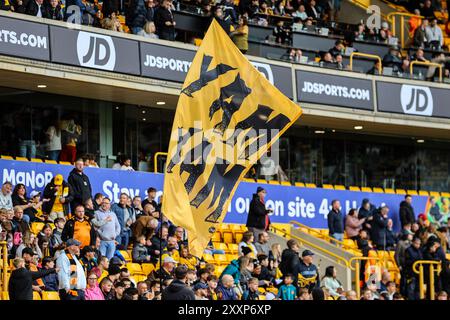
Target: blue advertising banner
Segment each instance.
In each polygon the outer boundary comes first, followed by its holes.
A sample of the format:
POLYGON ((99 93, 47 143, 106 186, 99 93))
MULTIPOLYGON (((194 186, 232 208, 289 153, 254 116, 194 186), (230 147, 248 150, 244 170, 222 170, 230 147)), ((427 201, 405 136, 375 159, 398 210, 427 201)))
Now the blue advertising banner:
MULTIPOLYGON (((273 223, 289 223, 289 221, 294 220, 314 228, 327 228, 327 215, 330 209, 332 199, 340 200, 343 212, 347 213, 352 208, 359 208, 363 199, 367 198, 376 206, 387 205, 390 209, 389 215, 394 221, 394 230, 399 231, 400 223, 398 216, 399 204, 404 199, 402 195, 378 193, 372 193, 335 190, 316 188, 304 188, 265 184, 264 187, 267 191, 266 205, 274 210, 270 218, 273 223)), ((157 197, 162 194, 163 182, 163 175, 154 173, 125 171, 108 169, 86 168, 85 173, 89 176, 94 193, 100 192, 111 198, 114 202, 118 202, 120 193, 124 192, 133 197, 138 195, 145 199, 147 187, 153 186, 158 190, 157 197)), ((73 167, 72 166, 5 160, 0 160, 0 182, 10 181, 14 185, 21 183, 26 185, 28 194, 33 190, 42 191, 47 183, 58 173, 62 174, 66 180, 73 167)), ((224 222, 246 224, 248 209, 252 196, 258 184, 241 182, 232 200, 224 222)), ((425 212, 428 196, 413 196, 413 205, 416 215, 425 212)))

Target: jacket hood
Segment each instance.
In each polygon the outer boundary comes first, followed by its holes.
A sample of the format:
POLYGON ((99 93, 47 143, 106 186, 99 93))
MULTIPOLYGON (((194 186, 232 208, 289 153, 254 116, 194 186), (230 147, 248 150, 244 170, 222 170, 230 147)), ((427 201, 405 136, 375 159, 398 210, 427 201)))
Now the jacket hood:
POLYGON ((171 284, 167 287, 168 291, 174 293, 179 292, 185 288, 186 288, 186 284, 185 283, 181 281, 176 279, 177 280, 173 280, 171 284))

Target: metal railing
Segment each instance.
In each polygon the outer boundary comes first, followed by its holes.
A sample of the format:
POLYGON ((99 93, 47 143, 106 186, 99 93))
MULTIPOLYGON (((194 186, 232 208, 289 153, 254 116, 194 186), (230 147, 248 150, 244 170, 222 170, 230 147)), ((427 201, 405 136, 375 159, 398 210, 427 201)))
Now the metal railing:
POLYGON ((1 277, 0 282, 0 293, 6 291, 7 291, 8 270, 8 255, 7 242, 5 241, 0 241, 0 254, 1 260, 0 273, 1 277))
POLYGON ((314 233, 318 235, 318 237, 322 238, 330 242, 330 244, 334 244, 337 246, 339 246, 345 250, 358 250, 359 252, 359 249, 350 246, 344 243, 343 241, 337 240, 330 236, 322 233, 316 229, 307 226, 296 221, 290 221, 290 224, 296 225, 302 228, 306 228, 309 232, 309 234, 314 233))
POLYGON ((424 65, 430 67, 435 66, 433 67, 439 68, 439 82, 442 82, 443 74, 443 67, 441 64, 437 63, 430 62, 424 61, 419 61, 415 60, 417 61, 412 61, 410 64, 410 74, 412 78, 413 76, 413 71, 414 65, 424 65))
POLYGON ((349 268, 353 271, 355 271, 355 289, 357 296, 358 299, 360 299, 361 290, 360 283, 361 261, 368 261, 370 260, 379 262, 382 259, 378 257, 353 257, 349 259, 349 268), (355 266, 351 265, 354 260, 355 262, 355 266))
POLYGON ((158 157, 163 156, 167 157, 168 155, 168 153, 166 152, 156 152, 154 156, 154 172, 157 173, 158 171, 158 157))
POLYGON ((387 15, 387 19, 391 24, 392 35, 396 36, 396 17, 400 17, 400 38, 401 48, 405 47, 405 36, 404 32, 405 28, 405 17, 412 18, 412 17, 421 19, 425 17, 421 16, 404 12, 392 12, 387 15))
POLYGON ((271 225, 270 228, 276 232, 279 232, 290 237, 291 238, 297 240, 300 244, 304 243, 309 246, 322 253, 332 257, 335 259, 338 264, 342 264, 342 263, 347 267, 349 267, 349 262, 345 258, 340 256, 321 247, 315 244, 291 234, 290 232, 275 226, 271 225))
POLYGON ((354 56, 365 57, 365 58, 374 59, 378 61, 378 67, 379 75, 383 74, 382 73, 382 62, 381 58, 377 55, 371 54, 362 53, 358 52, 352 52, 350 56, 349 67, 352 72, 353 70, 353 60, 354 56))
POLYGON ((431 301, 435 299, 435 271, 438 275, 441 271, 441 261, 422 260, 418 260, 413 264, 412 268, 414 272, 419 275, 419 295, 421 300, 425 298, 425 291, 429 289, 430 296, 431 301), (424 269, 424 265, 429 265, 429 287, 425 289, 424 269), (435 270, 435 265, 437 267, 435 270))

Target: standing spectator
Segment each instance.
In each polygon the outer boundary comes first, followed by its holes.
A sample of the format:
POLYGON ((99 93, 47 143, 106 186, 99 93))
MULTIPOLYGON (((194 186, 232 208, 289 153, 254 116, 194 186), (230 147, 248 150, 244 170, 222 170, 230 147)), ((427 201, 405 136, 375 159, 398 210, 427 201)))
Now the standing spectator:
POLYGON ((153 187, 149 187, 147 190, 147 198, 142 201, 142 203, 141 207, 144 209, 147 204, 151 204, 155 210, 158 208, 158 205, 156 201, 155 202, 157 190, 153 187))
POLYGON ((332 208, 328 214, 327 219, 328 219, 328 223, 329 233, 331 237, 337 240, 341 241, 343 240, 344 232, 344 219, 342 214, 340 210, 340 201, 338 200, 333 200, 331 203, 332 208))
POLYGON ((95 257, 95 251, 94 247, 90 246, 85 246, 81 251, 81 257, 80 262, 83 266, 86 271, 88 275, 92 270, 93 269, 98 267, 96 255, 95 257))
POLYGON ((406 250, 405 259, 405 264, 402 268, 405 270, 406 276, 407 289, 406 291, 408 300, 419 300, 419 282, 418 275, 414 273, 412 266, 415 262, 419 260, 423 260, 423 256, 421 248, 421 241, 419 237, 415 237, 412 242, 411 246, 406 250))
POLYGON ((111 209, 115 214, 119 223, 121 229, 120 236, 116 240, 118 243, 120 249, 127 250, 128 245, 131 234, 131 225, 136 222, 136 218, 132 209, 128 205, 129 196, 125 192, 120 195, 119 203, 112 205, 111 209))
POLYGON ((374 211, 376 209, 374 205, 370 203, 369 199, 366 198, 362 200, 362 203, 360 209, 359 207, 358 215, 358 219, 366 219, 366 221, 362 226, 364 230, 370 231, 371 227, 371 223, 374 211))
POLYGON ((297 278, 295 273, 300 262, 299 253, 300 247, 298 243, 295 239, 291 239, 287 241, 287 248, 283 250, 281 257, 281 262, 279 266, 280 270, 283 275, 290 274, 294 274, 294 283, 296 286, 297 278))
POLYGON ((308 16, 314 20, 319 20, 320 16, 320 13, 317 7, 316 6, 316 1, 314 0, 309 0, 309 3, 306 8, 306 12, 308 16))
POLYGON ((140 196, 135 196, 132 201, 132 203, 131 207, 134 209, 136 218, 139 218, 144 212, 142 205, 142 201, 140 196))
POLYGON ((99 210, 100 207, 102 203, 105 196, 104 195, 100 193, 96 193, 94 197, 93 206, 95 211, 99 210))
POLYGON ((0 194, 0 209, 12 210, 13 208, 13 204, 11 195, 12 191, 12 186, 11 182, 7 181, 3 183, 0 194))
POLYGON ((373 221, 371 237, 372 241, 376 246, 380 250, 385 250, 387 245, 387 236, 388 214, 389 209, 387 206, 383 206, 375 212, 373 221))
POLYGON ((45 8, 43 4, 44 1, 42 0, 29 0, 26 9, 25 13, 29 15, 34 16, 41 18, 48 18, 46 9, 45 8))
POLYGON ((416 28, 414 33, 413 42, 413 46, 419 48, 419 47, 424 48, 426 43, 427 43, 426 31, 428 27, 428 21, 425 17, 425 19, 423 19, 421 24, 420 27, 416 28))
POLYGON ((411 231, 403 230, 399 241, 396 246, 395 251, 394 258, 398 267, 400 271, 400 291, 402 295, 406 295, 406 280, 407 276, 404 267, 406 263, 406 249, 410 246, 413 236, 411 231))
POLYGON ((155 22, 159 38, 164 40, 175 41, 175 27, 176 23, 173 16, 171 9, 171 4, 169 0, 163 0, 161 5, 155 14, 155 22))
POLYGON ((255 244, 256 252, 257 250, 257 255, 263 254, 267 256, 268 257, 270 253, 270 247, 268 243, 268 242, 270 238, 268 233, 267 232, 263 232, 258 235, 258 240, 255 244))
POLYGON ((239 19, 238 26, 235 30, 236 31, 231 32, 230 36, 237 47, 244 55, 248 50, 248 36, 249 32, 248 21, 246 17, 242 15, 239 19))
POLYGON ((82 249, 87 246, 94 246, 96 241, 96 232, 92 223, 85 218, 85 210, 83 206, 79 205, 75 208, 74 216, 66 222, 64 228, 62 232, 61 239, 66 242, 69 239, 74 239, 80 242, 80 248, 82 249))
POLYGON ((105 256, 109 259, 113 258, 116 248, 116 238, 120 235, 121 231, 120 225, 116 216, 110 209, 111 208, 110 199, 104 197, 101 208, 95 212, 95 219, 98 221, 106 221, 106 223, 99 227, 97 231, 99 237, 101 241, 100 248, 101 255, 105 256))
POLYGON ((396 237, 393 230, 393 221, 392 219, 388 219, 387 221, 386 234, 386 250, 393 250, 397 241, 396 237))
MULTIPOLYGON (((156 10, 155 7, 155 1, 153 0, 147 0, 146 3, 146 18, 147 22, 153 22, 156 10)), ((138 170, 141 171, 149 171, 147 170, 138 170)), ((144 157, 143 157, 144 159, 146 158, 144 157)))
POLYGON ((437 19, 433 18, 430 23, 430 24, 426 29, 426 38, 428 42, 428 45, 430 49, 436 51, 440 51, 442 48, 444 44, 444 39, 443 34, 441 29, 437 24, 437 19))
MULTIPOLYGON (((222 8, 223 7, 217 6, 216 6, 214 10, 214 18, 221 26, 227 34, 230 34, 231 30, 231 20, 228 16, 228 18, 225 18, 222 8)), ((254 0, 256 1, 258 0, 254 0)))
POLYGON ((420 10, 420 14, 426 18, 429 19, 435 19, 435 13, 434 13, 436 10, 434 6, 432 4, 431 0, 425 0, 424 3, 423 7, 420 10))
POLYGON ((90 181, 87 175, 83 173, 84 167, 84 163, 82 158, 79 158, 75 164, 75 168, 70 172, 69 176, 68 181, 70 188, 73 193, 73 199, 70 203, 71 207, 71 211, 74 212, 77 205, 83 205, 87 199, 92 198, 92 190, 90 181))
POLYGON ((310 293, 315 288, 320 288, 320 283, 319 272, 317 266, 313 264, 313 259, 314 253, 309 250, 304 250, 302 253, 302 257, 295 273, 297 275, 298 283, 299 288, 307 288, 310 293))
POLYGON ((172 282, 162 293, 162 300, 195 300, 195 294, 186 284, 187 275, 188 271, 187 266, 182 265, 175 268, 175 278, 172 282))
POLYGON ((400 220, 402 228, 403 228, 405 224, 411 224, 411 225, 415 222, 416 218, 415 216, 414 209, 411 204, 412 204, 412 196, 408 194, 404 197, 405 200, 400 203, 400 208, 399 212, 400 220))
POLYGON ((262 187, 258 187, 256 192, 253 196, 252 200, 250 203, 249 212, 246 225, 249 231, 253 232, 254 239, 258 239, 259 233, 263 232, 269 229, 270 221, 268 214, 274 211, 271 209, 266 209, 265 204, 265 198, 267 194, 266 190, 262 187))
POLYGON ((128 27, 129 27, 133 34, 138 34, 143 28, 147 20, 147 10, 146 5, 144 0, 131 0, 129 5, 128 10, 126 17, 126 23, 128 27))
MULTIPOLYGON (((54 160, 58 160, 62 148, 61 141, 61 131, 58 125, 53 125, 49 127, 45 133, 47 140, 46 149, 47 155, 49 159, 54 160)), ((50 0, 48 9, 49 18, 55 20, 63 20, 62 10, 59 5, 58 0, 50 0)))
POLYGON ((341 296, 344 292, 342 285, 338 279, 337 280, 337 275, 336 268, 333 266, 328 266, 325 271, 325 275, 322 279, 322 283, 324 287, 328 289, 329 293, 332 297, 337 298, 341 296))
POLYGON ((278 290, 277 298, 281 300, 287 300, 285 301, 295 300, 297 295, 297 288, 292 284, 293 282, 293 275, 288 273, 283 276, 283 285, 280 286, 278 290))
POLYGON ((74 239, 68 239, 66 242, 66 249, 58 256, 56 264, 59 269, 58 275, 59 285, 59 292, 61 300, 85 300, 84 292, 86 288, 86 276, 83 268, 77 257, 80 253, 80 242, 74 239))
POLYGON ((275 42, 281 44, 285 44, 289 39, 289 30, 284 26, 284 22, 285 21, 282 20, 278 21, 276 26, 273 31, 273 35, 275 38, 275 42))
POLYGON ((433 222, 439 225, 443 222, 443 218, 445 217, 441 214, 439 206, 436 202, 436 198, 433 196, 431 196, 430 199, 429 219, 432 224, 433 222))
POLYGON ((71 192, 71 188, 68 183, 64 181, 62 174, 57 174, 46 186, 43 193, 43 199, 49 199, 43 203, 42 208, 43 214, 47 216, 49 221, 53 223, 56 218, 65 218, 69 213, 69 205, 74 198, 74 194, 71 192))
POLYGON ((353 240, 357 240, 359 235, 359 231, 362 229, 362 225, 366 222, 366 218, 358 219, 358 215, 356 209, 351 209, 347 215, 345 221, 345 231, 348 237, 353 240))
POLYGON ((224 274, 226 275, 223 275, 217 288, 217 299, 220 300, 226 301, 231 300, 238 300, 236 292, 234 289, 234 281, 232 276, 228 274, 224 274))
POLYGON ((13 261, 14 269, 11 273, 9 280, 8 287, 9 299, 13 301, 16 300, 33 300, 33 293, 32 286, 34 280, 41 278, 49 274, 53 273, 57 271, 57 269, 42 269, 39 271, 30 271, 25 268, 25 263, 24 259, 20 258, 15 258, 13 261))

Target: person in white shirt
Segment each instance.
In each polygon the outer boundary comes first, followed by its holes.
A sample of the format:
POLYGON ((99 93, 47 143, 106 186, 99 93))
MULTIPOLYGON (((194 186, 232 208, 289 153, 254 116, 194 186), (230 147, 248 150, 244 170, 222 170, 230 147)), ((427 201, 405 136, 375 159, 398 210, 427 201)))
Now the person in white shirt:
POLYGON ((3 183, 0 194, 0 209, 4 209, 11 210, 13 209, 12 196, 11 198, 12 188, 12 183, 7 181, 3 183))
POLYGON ((301 19, 302 20, 306 20, 308 17, 307 13, 306 13, 304 5, 300 5, 298 9, 293 13, 292 14, 293 17, 297 17, 301 19))
POLYGON ((429 47, 433 50, 439 51, 441 50, 444 43, 444 40, 441 28, 437 25, 437 19, 433 19, 430 23, 431 24, 426 27, 425 31, 428 42, 429 47))
POLYGON ((128 171, 134 171, 133 167, 131 165, 131 158, 126 156, 125 155, 123 163, 121 167, 121 170, 128 171))
POLYGON ((58 160, 59 156, 59 154, 62 148, 61 139, 61 130, 58 129, 54 126, 50 126, 47 130, 45 134, 46 134, 48 141, 46 147, 46 149, 47 155, 50 160, 58 160))

